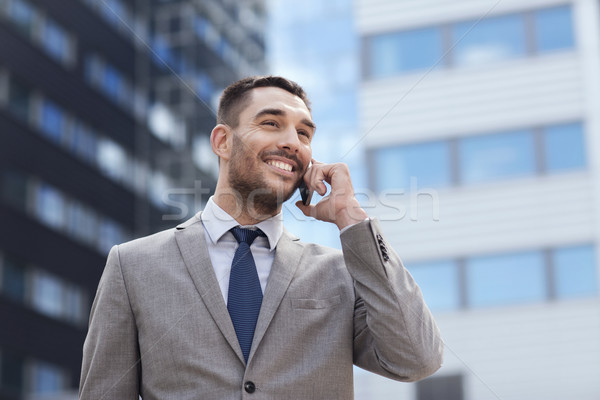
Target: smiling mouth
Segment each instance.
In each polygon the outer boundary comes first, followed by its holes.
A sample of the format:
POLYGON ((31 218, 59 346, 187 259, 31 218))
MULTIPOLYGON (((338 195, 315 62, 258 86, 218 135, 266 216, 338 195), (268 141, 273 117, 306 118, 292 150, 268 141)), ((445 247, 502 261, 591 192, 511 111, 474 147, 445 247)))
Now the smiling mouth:
POLYGON ((275 160, 270 160, 266 161, 266 165, 267 164, 283 171, 289 172, 293 172, 294 168, 293 166, 287 163, 281 161, 275 160))

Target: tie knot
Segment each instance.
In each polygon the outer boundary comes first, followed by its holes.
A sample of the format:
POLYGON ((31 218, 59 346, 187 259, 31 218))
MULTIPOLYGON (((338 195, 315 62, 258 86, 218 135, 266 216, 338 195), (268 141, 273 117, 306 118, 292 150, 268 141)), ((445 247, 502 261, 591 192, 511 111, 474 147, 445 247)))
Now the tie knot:
POLYGON ((245 242, 249 247, 255 239, 259 236, 265 236, 265 234, 259 229, 254 230, 237 227, 235 227, 230 230, 234 236, 238 243, 245 242))

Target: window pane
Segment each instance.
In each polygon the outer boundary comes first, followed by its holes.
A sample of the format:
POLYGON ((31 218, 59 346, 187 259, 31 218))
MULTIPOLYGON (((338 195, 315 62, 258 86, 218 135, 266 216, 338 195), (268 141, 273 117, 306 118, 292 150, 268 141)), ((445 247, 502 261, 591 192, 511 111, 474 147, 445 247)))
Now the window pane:
POLYGON ((113 67, 109 65, 105 65, 103 84, 103 88, 106 93, 114 100, 120 100, 120 99, 124 84, 122 75, 113 67))
POLYGON ((56 104, 46 99, 42 101, 40 123, 42 131, 52 140, 57 143, 61 142, 65 127, 65 116, 63 110, 56 104))
POLYGON ((26 211, 27 199, 27 181, 24 175, 11 171, 3 171, 2 176, 1 189, 2 197, 9 204, 22 211, 26 211))
POLYGON ((459 286, 459 280, 457 266, 454 261, 440 261, 436 262, 418 263, 409 265, 409 271, 421 289, 426 302, 430 309, 434 311, 456 309, 460 307, 459 286))
POLYGON ((69 145, 72 152, 93 165, 95 165, 97 160, 97 136, 95 132, 88 127, 81 123, 77 123, 74 128, 70 137, 70 143, 69 145))
POLYGON ((107 254, 112 246, 124 242, 126 239, 126 235, 123 230, 122 227, 113 221, 111 220, 105 219, 100 222, 100 231, 98 239, 99 240, 98 247, 101 251, 107 254))
POLYGON ((440 28, 429 28, 375 36, 370 39, 369 70, 370 76, 375 77, 383 77, 393 75, 401 72, 429 68, 435 65, 441 57, 442 53, 442 36, 440 28))
POLYGON ((451 185, 449 146, 447 142, 428 142, 397 147, 384 148, 374 151, 375 174, 375 182, 376 190, 391 189, 409 189, 411 176, 416 178, 417 187, 441 187, 451 185))
POLYGON ((110 177, 119 180, 124 179, 128 172, 127 167, 128 162, 127 158, 127 154, 121 146, 111 140, 105 139, 101 139, 97 144, 97 158, 98 164, 101 170, 110 177))
POLYGON ((97 232, 97 225, 96 214, 90 209, 76 202, 71 202, 71 203, 67 210, 67 230, 69 234, 78 239, 91 244, 95 243, 97 232))
POLYGON ((21 302, 25 301, 26 289, 26 271, 24 267, 7 257, 5 257, 2 270, 2 288, 1 292, 6 296, 16 301, 21 302))
POLYGON ((462 375, 437 375, 418 382, 416 384, 416 400, 464 400, 463 389, 463 379, 462 375))
POLYGON ((598 291, 597 285, 596 262, 595 252, 592 245, 572 247, 558 249, 553 252, 553 262, 555 281, 555 288, 557 297, 573 297, 595 295, 598 291))
POLYGON ((44 394, 57 393, 66 389, 66 376, 60 368, 50 364, 38 361, 34 361, 31 366, 31 386, 28 391, 37 394, 44 394))
POLYGON ((469 21, 455 25, 453 29, 453 42, 456 46, 453 51, 455 64, 461 66, 486 64, 501 60, 524 56, 526 52, 524 19, 522 15, 509 15, 500 17, 485 19, 479 22, 469 21))
POLYGON ((32 30, 34 19, 34 9, 28 1, 22 0, 12 0, 10 9, 9 14, 11 18, 24 33, 28 35, 32 32, 32 30))
POLYGON ((64 221, 64 209, 65 207, 63 194, 49 185, 41 184, 37 187, 36 196, 36 214, 42 222, 54 228, 59 229, 63 227, 64 221))
POLYGON ((59 61, 64 62, 69 60, 69 40, 67 32, 61 27, 54 22, 48 19, 46 19, 44 24, 43 24, 41 36, 41 42, 47 52, 59 61))
POLYGON ((570 124, 555 126, 545 128, 544 135, 544 147, 546 167, 548 171, 575 169, 584 168, 586 163, 584 139, 582 125, 579 123, 570 124))
POLYGON ((37 271, 33 274, 32 285, 32 306, 37 310, 47 315, 54 317, 61 317, 63 312, 62 291, 62 282, 57 278, 51 275, 41 271, 37 271))
POLYGON ((535 173, 536 169, 533 133, 528 131, 513 132, 464 138, 459 141, 460 167, 460 175, 462 183, 473 183, 497 179, 531 175, 535 173))
POLYGON ((30 101, 31 93, 29 89, 23 85, 22 85, 11 78, 9 82, 8 103, 9 110, 15 115, 19 118, 25 121, 29 120, 30 101))
POLYGON ((570 6, 561 6, 537 11, 534 16, 535 20, 536 50, 542 52, 570 48, 574 47, 574 41, 572 21, 572 11, 570 6))
POLYGON ((494 256, 478 257, 467 260, 466 265, 468 303, 474 307, 540 301, 546 299, 546 282, 544 258, 541 252, 526 252, 522 253, 494 256))
POLYGON ((73 285, 70 285, 65 288, 64 296, 65 295, 65 311, 64 316, 70 321, 76 324, 82 324, 86 322, 87 315, 86 308, 84 302, 85 296, 82 290, 77 287, 73 285))

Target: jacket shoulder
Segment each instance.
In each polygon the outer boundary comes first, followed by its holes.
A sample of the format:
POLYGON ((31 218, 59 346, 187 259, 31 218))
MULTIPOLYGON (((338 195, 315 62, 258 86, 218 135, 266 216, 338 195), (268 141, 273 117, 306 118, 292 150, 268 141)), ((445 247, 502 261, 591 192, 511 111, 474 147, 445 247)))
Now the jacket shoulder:
POLYGON ((175 238, 176 232, 190 227, 201 222, 200 218, 195 216, 185 222, 173 228, 168 229, 146 236, 129 241, 118 245, 119 253, 122 260, 131 257, 146 257, 163 256, 173 251, 177 251, 177 246, 175 238))

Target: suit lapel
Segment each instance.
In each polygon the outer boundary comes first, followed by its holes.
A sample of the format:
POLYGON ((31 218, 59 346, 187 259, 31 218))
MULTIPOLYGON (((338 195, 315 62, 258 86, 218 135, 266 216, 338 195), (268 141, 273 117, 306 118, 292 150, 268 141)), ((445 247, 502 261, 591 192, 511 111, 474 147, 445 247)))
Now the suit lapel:
POLYGON ((195 217, 178 226, 175 232, 175 237, 179 248, 188 271, 204 303, 217 325, 228 342, 244 364, 244 358, 240 346, 217 280, 210 258, 206 242, 204 229, 198 214, 195 217))
POLYGON ((260 343, 274 315, 278 308, 297 269, 299 264, 303 249, 302 245, 298 243, 298 239, 289 234, 285 229, 277 245, 275 258, 271 269, 254 335, 253 343, 249 359, 250 360, 260 343))

